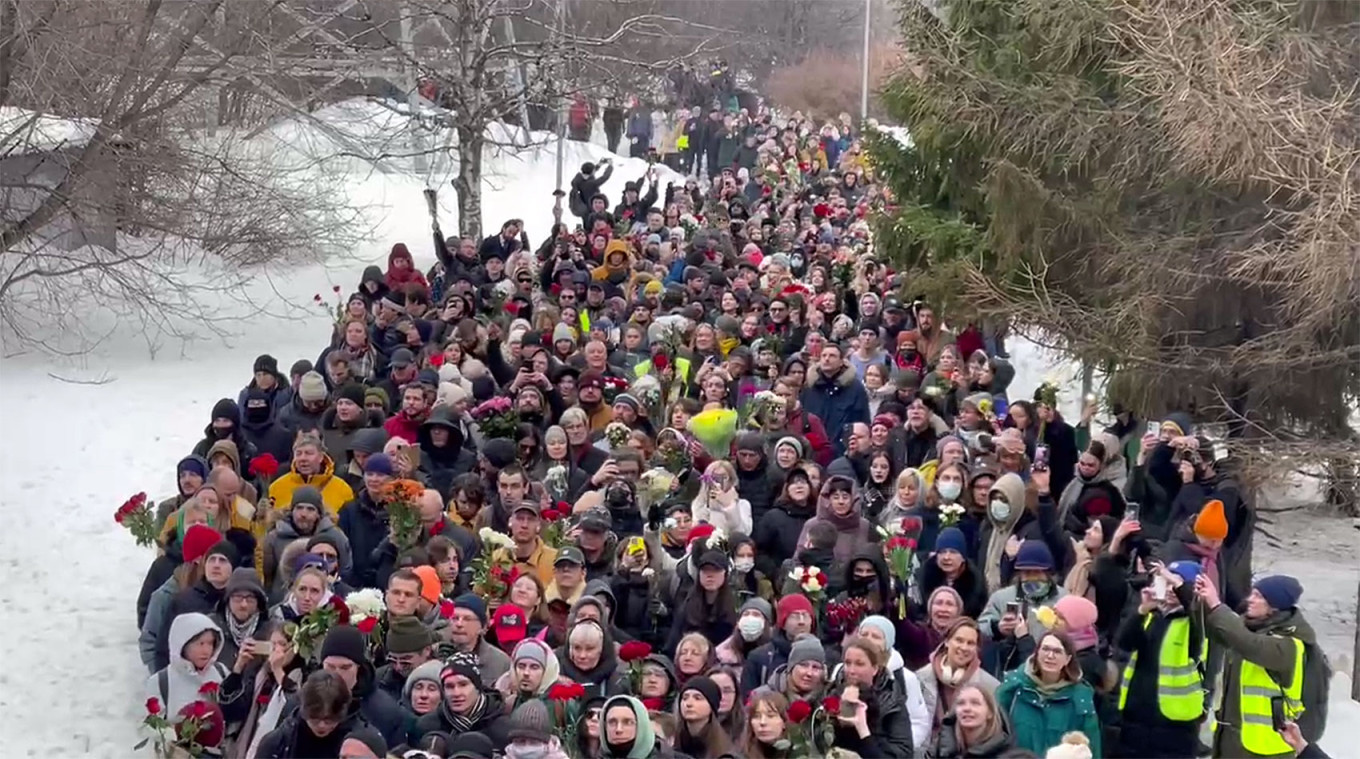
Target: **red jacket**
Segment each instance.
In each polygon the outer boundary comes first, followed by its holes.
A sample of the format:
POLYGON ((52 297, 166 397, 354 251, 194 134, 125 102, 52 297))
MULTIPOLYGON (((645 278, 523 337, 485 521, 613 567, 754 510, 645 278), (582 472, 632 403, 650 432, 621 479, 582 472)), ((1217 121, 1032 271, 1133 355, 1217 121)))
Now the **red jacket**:
POLYGON ((401 437, 413 445, 417 445, 419 441, 419 430, 425 420, 421 418, 410 418, 403 412, 399 412, 384 422, 384 428, 390 437, 401 437))

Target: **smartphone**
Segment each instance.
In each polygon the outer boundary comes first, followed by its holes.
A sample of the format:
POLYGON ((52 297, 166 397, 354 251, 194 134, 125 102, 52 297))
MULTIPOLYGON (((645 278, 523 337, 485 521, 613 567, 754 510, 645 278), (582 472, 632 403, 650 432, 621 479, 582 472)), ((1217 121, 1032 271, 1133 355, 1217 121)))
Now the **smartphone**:
POLYGON ((1278 732, 1283 731, 1288 720, 1286 714, 1284 697, 1281 696, 1271 697, 1271 717, 1273 729, 1278 732))
POLYGON ((1153 578, 1152 586, 1154 598, 1159 601, 1166 601, 1168 587, 1166 578, 1159 574, 1153 578))
POLYGON ((1139 517, 1138 516, 1139 504, 1136 502, 1127 502, 1124 518, 1125 521, 1137 521, 1139 517))
POLYGON ((1160 437, 1160 423, 1156 421, 1148 421, 1146 429, 1146 434, 1156 437, 1160 437))
POLYGON ((1017 601, 1007 602, 1004 613, 1017 616, 1021 615, 1021 604, 1017 601))
POLYGON ((641 555, 645 553, 646 549, 643 538, 635 536, 629 539, 626 550, 629 555, 641 555))
POLYGON ((1035 452, 1035 456, 1033 464, 1033 469, 1038 470, 1047 470, 1049 465, 1049 447, 1045 445, 1037 445, 1035 452))
POLYGON ((268 657, 272 652, 272 642, 267 640, 252 640, 250 643, 250 648, 253 654, 268 657))

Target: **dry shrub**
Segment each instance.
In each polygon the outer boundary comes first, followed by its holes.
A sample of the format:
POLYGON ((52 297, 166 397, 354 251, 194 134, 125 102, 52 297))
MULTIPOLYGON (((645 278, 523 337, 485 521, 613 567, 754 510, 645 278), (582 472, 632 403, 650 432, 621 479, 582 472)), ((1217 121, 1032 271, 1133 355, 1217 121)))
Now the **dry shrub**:
MULTIPOLYGON (((813 51, 799 63, 774 70, 769 77, 767 89, 770 98, 779 106, 804 112, 820 119, 833 118, 843 112, 858 116, 860 107, 862 64, 858 51, 848 54, 819 48, 813 51)), ((901 51, 896 45, 880 44, 870 48, 870 90, 869 109, 871 117, 882 115, 877 92, 901 57, 901 51)))

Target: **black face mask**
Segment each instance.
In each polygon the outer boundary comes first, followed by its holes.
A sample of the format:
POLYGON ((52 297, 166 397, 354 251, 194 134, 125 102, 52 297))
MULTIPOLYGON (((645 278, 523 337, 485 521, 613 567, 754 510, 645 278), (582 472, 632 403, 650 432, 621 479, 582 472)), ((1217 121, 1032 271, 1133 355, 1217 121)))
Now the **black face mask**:
POLYGON ((849 583, 848 592, 854 596, 862 596, 867 595, 877 587, 877 576, 864 577, 860 577, 852 575, 849 579, 849 583))
POLYGON ((213 426, 213 433, 217 440, 225 440, 231 438, 235 427, 227 427, 225 428, 213 426))
POLYGON ((624 757, 628 756, 636 742, 636 738, 625 743, 619 744, 606 741, 606 746, 608 747, 610 755, 616 757, 624 757))

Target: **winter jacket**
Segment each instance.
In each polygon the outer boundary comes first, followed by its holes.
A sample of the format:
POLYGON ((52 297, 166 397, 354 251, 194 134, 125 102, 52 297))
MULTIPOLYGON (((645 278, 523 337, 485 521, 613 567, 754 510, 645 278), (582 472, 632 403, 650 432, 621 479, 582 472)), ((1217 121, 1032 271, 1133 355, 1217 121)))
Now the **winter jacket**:
POLYGON ((376 563, 373 559, 374 553, 386 539, 389 531, 388 518, 385 509, 375 502, 370 493, 365 489, 340 512, 338 526, 350 544, 352 559, 350 573, 342 576, 348 584, 358 588, 377 587, 375 576, 376 563))
POLYGON ((1238 608, 1251 591, 1252 569, 1251 563, 1255 518, 1254 508, 1244 499, 1237 481, 1229 475, 1218 474, 1210 480, 1183 484, 1172 504, 1167 536, 1174 536, 1180 527, 1191 522, 1208 501, 1216 499, 1223 503, 1225 518, 1229 526, 1228 535, 1220 551, 1220 573, 1222 600, 1232 608, 1238 608))
MULTIPOLYGON (((492 690, 484 693, 485 703, 480 718, 474 722, 469 732, 478 732, 490 739, 493 745, 501 747, 507 746, 510 742, 509 732, 511 728, 510 717, 506 714, 503 699, 499 693, 492 690)), ((454 728, 453 717, 446 700, 441 700, 439 706, 434 710, 418 718, 415 727, 411 732, 413 744, 426 734, 435 731, 447 732, 455 738, 461 733, 454 728)))
POLYGON ((328 455, 323 455, 322 469, 317 475, 303 476, 297 472, 295 466, 277 479, 270 485, 268 493, 276 509, 286 510, 291 507, 294 491, 303 485, 311 485, 321 492, 323 502, 329 515, 334 519, 344 505, 353 500, 354 496, 353 492, 347 483, 335 473, 334 460, 328 455))
MULTIPOLYGON (((933 716, 940 701, 940 684, 932 663, 928 663, 915 672, 921 688, 922 696, 928 712, 933 716)), ((995 692, 1000 685, 999 681, 979 665, 967 680, 955 687, 955 693, 960 688, 966 685, 973 685, 989 692, 995 692)))
POLYGON ((276 728, 263 736, 254 755, 256 759, 298 759, 306 757, 338 756, 345 739, 350 733, 371 727, 369 723, 362 715, 360 701, 352 698, 346 716, 334 730, 323 738, 316 737, 310 730, 300 712, 295 711, 276 728))
POLYGON ((1047 593, 1040 598, 1020 598, 1017 583, 1004 587, 992 594, 985 609, 977 619, 984 638, 992 640, 995 644, 987 653, 988 658, 994 657, 995 663, 990 670, 996 675, 1015 668, 1034 645, 1036 635, 1045 629, 1036 614, 1039 608, 1052 606, 1060 599, 1069 594, 1065 589, 1055 583, 1050 585, 1047 593), (1029 634, 1019 643, 1015 638, 1001 634, 998 626, 1008 603, 1023 601, 1027 608, 1026 623, 1029 634))
POLYGON ((780 490, 781 482, 777 481, 774 468, 770 466, 764 451, 762 449, 760 463, 751 471, 747 471, 736 465, 737 482, 736 487, 738 496, 749 504, 749 526, 744 530, 737 525, 729 524, 726 533, 743 532, 749 534, 771 508, 780 490))
POLYGON ((753 537, 757 546, 757 569, 779 581, 778 574, 782 565, 793 558, 801 545, 802 531, 805 523, 816 514, 815 504, 805 509, 790 501, 780 500, 756 522, 753 537))
POLYGON ((857 494, 853 497, 851 514, 847 517, 839 517, 833 513, 829 496, 829 487, 832 482, 842 478, 831 476, 824 482, 819 496, 817 516, 805 523, 798 539, 798 545, 806 544, 809 526, 823 521, 829 523, 837 530, 837 539, 834 551, 834 555, 837 562, 844 564, 863 549, 871 546, 873 532, 869 521, 861 516, 862 500, 857 494))
POLYGON ((345 534, 337 528, 329 515, 323 513, 311 534, 305 535, 299 534, 291 519, 291 515, 280 518, 265 538, 263 548, 262 561, 263 575, 269 593, 275 597, 281 596, 286 590, 284 579, 285 573, 281 571, 280 562, 288 545, 299 538, 310 538, 317 535, 326 535, 335 541, 339 558, 341 577, 347 576, 353 572, 353 558, 350 544, 345 534))
POLYGON ((368 410, 354 423, 344 422, 338 418, 333 406, 322 415, 320 428, 325 449, 333 458, 336 468, 342 471, 347 470, 352 459, 351 455, 352 439, 355 433, 362 428, 381 428, 385 419, 380 412, 368 410))
POLYGON ((1003 715, 1000 721, 1001 730, 992 738, 978 745, 965 748, 959 746, 956 730, 957 719, 953 713, 945 716, 931 746, 926 752, 927 759, 996 759, 1014 748, 1014 742, 1007 720, 1003 715))
POLYGON ((247 442, 257 450, 259 454, 270 453, 281 466, 287 466, 291 460, 294 432, 284 427, 277 418, 272 417, 262 424, 243 423, 241 430, 247 442))
POLYGON ((268 617, 269 606, 267 596, 253 568, 236 568, 224 589, 224 602, 218 612, 213 615, 213 621, 223 633, 223 642, 218 660, 228 668, 233 666, 240 651, 241 641, 236 640, 232 633, 229 617, 231 613, 227 602, 235 593, 248 592, 255 596, 258 610, 256 622, 252 629, 246 630, 244 634, 251 637, 268 617))
POLYGON ((219 610, 219 606, 225 602, 224 590, 214 587, 204 578, 194 585, 178 591, 173 595, 161 621, 161 633, 157 636, 154 666, 158 670, 168 666, 173 660, 173 655, 178 655, 178 649, 172 650, 171 634, 175 618, 183 614, 199 613, 209 618, 219 610))
POLYGON ((168 577, 148 595, 148 602, 145 616, 139 632, 138 645, 140 659, 150 672, 155 672, 161 668, 156 665, 156 653, 160 647, 160 636, 168 627, 166 616, 169 611, 175 595, 180 589, 173 575, 168 577))
MULTIPOLYGON (((145 620, 152 602, 153 595, 171 578, 175 569, 183 562, 181 545, 177 535, 164 548, 162 553, 153 560, 146 573, 136 604, 137 624, 139 630, 144 629, 145 620)), ((158 625, 155 629, 160 630, 158 625)))
POLYGON ((462 428, 453 417, 452 410, 447 407, 438 407, 432 411, 427 420, 421 424, 416 439, 421 451, 422 464, 421 469, 429 473, 428 485, 446 498, 450 492, 453 479, 461 474, 475 471, 477 463, 476 454, 464 447, 464 438, 462 428), (431 433, 436 426, 448 430, 449 438, 445 446, 437 447, 433 444, 431 433))
POLYGON ((1295 663, 1295 638, 1310 646, 1317 647, 1316 634, 1299 609, 1276 612, 1264 620, 1254 621, 1237 615, 1224 602, 1210 612, 1205 621, 1210 648, 1221 647, 1225 652, 1221 674, 1223 678, 1218 692, 1222 694, 1218 732, 1214 736, 1214 756, 1231 757, 1255 757, 1242 745, 1241 728, 1241 670, 1243 661, 1249 661, 1263 668, 1283 687, 1290 687, 1295 663))
POLYGON ((149 676, 145 682, 145 696, 159 700, 164 709, 163 714, 174 721, 181 708, 201 699, 199 689, 207 683, 221 683, 226 676, 229 668, 218 661, 223 645, 223 633, 207 615, 200 613, 186 613, 177 617, 169 627, 168 636, 171 655, 169 664, 149 676), (214 655, 205 668, 198 671, 181 653, 192 639, 206 631, 215 631, 217 636, 214 655))
POLYGON ((933 557, 924 559, 918 573, 918 585, 923 603, 938 588, 948 583, 964 601, 963 615, 976 619, 981 615, 989 599, 986 582, 977 566, 973 561, 966 559, 964 567, 960 575, 951 584, 933 557))
POLYGON ((1053 420, 1044 425, 1043 439, 1036 439, 1036 444, 1043 444, 1049 446, 1049 456, 1052 492, 1060 494, 1075 477, 1075 469, 1080 453, 1077 449, 1074 428, 1063 419, 1059 413, 1055 412, 1053 420))
MULTIPOLYGON (((1172 721, 1161 714, 1158 685, 1163 642, 1173 619, 1188 619, 1190 626, 1188 655, 1191 661, 1199 661, 1205 652, 1204 630, 1198 613, 1188 615, 1183 609, 1171 614, 1154 613, 1150 624, 1138 613, 1129 613, 1121 623, 1115 642, 1120 651, 1138 654, 1132 677, 1121 683, 1121 687, 1128 688, 1128 697, 1119 719, 1127 733, 1121 733, 1120 743, 1132 751, 1137 747, 1150 756, 1191 756, 1197 747, 1200 720, 1172 721)), ((1187 584, 1176 589, 1177 597, 1186 597, 1193 602, 1193 589, 1187 584)), ((1113 695, 1116 706, 1119 700, 1117 690, 1113 695)))
POLYGON ((1102 757, 1102 729, 1095 707, 1093 689, 1084 681, 1070 682, 1055 688, 1046 688, 1040 685, 1033 670, 1033 660, 1008 674, 995 694, 999 707, 1010 716, 1015 747, 1042 753, 1062 742, 1062 736, 1075 730, 1084 733, 1089 741, 1093 759, 1102 757))
POLYGON ((860 699, 868 705, 867 721, 869 736, 861 738, 854 727, 836 722, 834 745, 857 753, 863 757, 882 757, 886 759, 910 759, 914 756, 913 727, 903 695, 895 689, 892 676, 885 670, 881 670, 875 679, 872 692, 867 693, 861 688, 860 699))
POLYGON ((845 437, 843 433, 847 426, 856 422, 868 423, 870 419, 867 391, 859 381, 853 367, 845 364, 835 377, 824 377, 819 367, 811 365, 807 370, 805 387, 801 394, 801 403, 805 413, 813 414, 822 420, 831 439, 832 457, 844 455, 845 437))
POLYGON ((782 630, 775 630, 769 642, 757 648, 748 655, 742 669, 740 692, 747 695, 756 688, 767 684, 775 671, 787 664, 792 643, 782 630))

